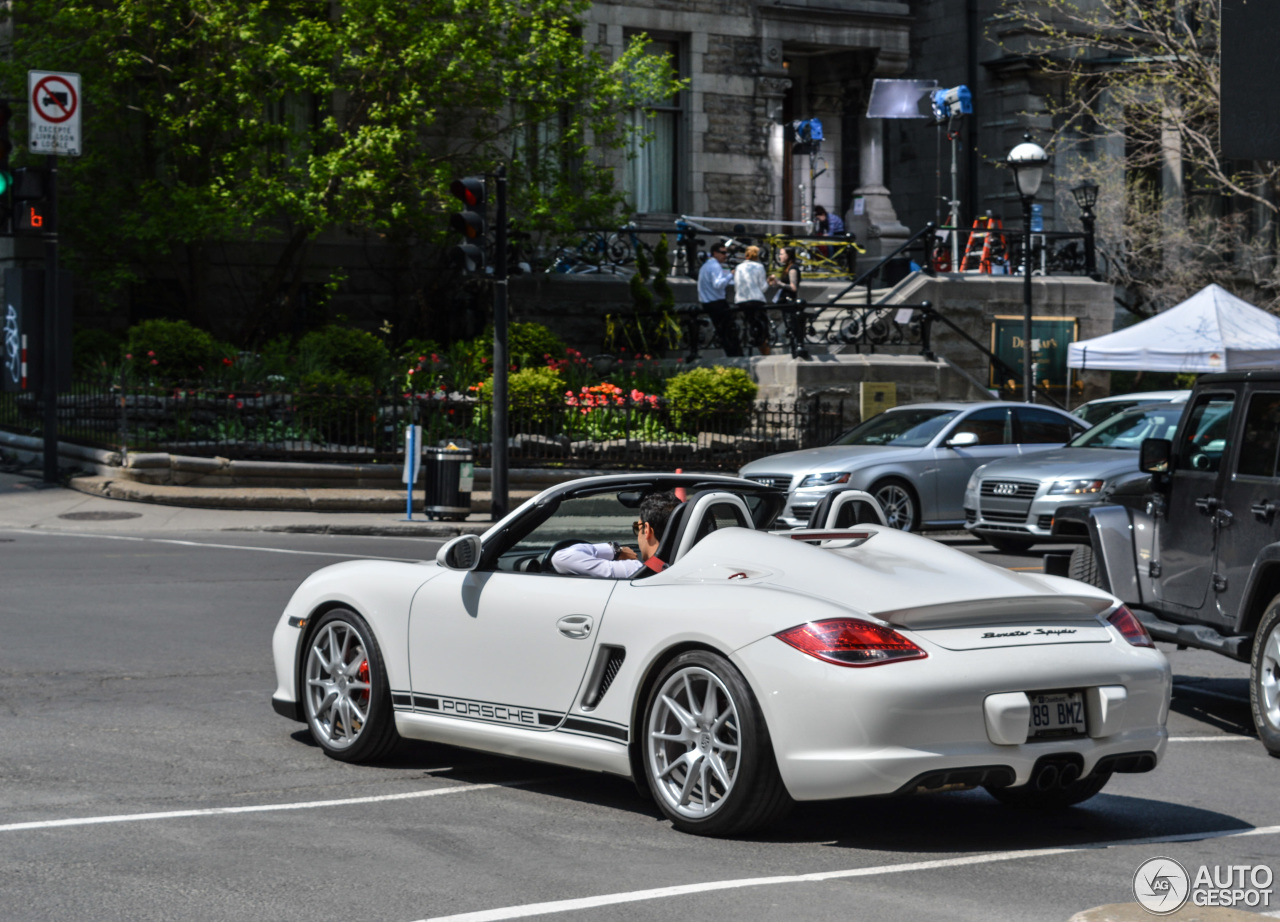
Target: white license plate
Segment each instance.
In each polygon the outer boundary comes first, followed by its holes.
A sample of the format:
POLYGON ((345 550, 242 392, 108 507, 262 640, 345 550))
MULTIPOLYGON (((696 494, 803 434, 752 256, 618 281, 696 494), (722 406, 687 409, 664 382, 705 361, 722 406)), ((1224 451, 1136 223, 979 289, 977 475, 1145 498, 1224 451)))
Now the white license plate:
POLYGON ((1054 737, 1080 735, 1086 733, 1086 723, 1083 693, 1078 691, 1049 693, 1032 693, 1028 695, 1031 705, 1029 737, 1054 737))

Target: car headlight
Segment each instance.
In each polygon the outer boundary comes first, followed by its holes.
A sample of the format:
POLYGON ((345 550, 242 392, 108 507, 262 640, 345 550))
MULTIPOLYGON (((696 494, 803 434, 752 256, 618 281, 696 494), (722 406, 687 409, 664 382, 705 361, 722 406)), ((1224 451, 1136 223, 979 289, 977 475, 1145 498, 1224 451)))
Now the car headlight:
POLYGON ((980 482, 986 465, 982 465, 973 471, 965 487, 965 493, 975 493, 978 491, 980 482))
POLYGON ((799 483, 798 488, 828 486, 847 483, 851 475, 847 472, 825 472, 807 475, 799 483))
POLYGON ((1069 494, 1076 495, 1098 493, 1104 485, 1105 481, 1100 480, 1076 479, 1074 480, 1060 480, 1053 483, 1048 491, 1048 494, 1069 494))

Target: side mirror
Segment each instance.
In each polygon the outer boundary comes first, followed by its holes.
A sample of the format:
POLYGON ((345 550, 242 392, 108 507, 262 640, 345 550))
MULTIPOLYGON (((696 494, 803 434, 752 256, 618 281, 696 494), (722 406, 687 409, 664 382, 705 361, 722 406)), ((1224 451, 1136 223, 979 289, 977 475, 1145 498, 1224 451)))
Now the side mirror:
POLYGON ((453 538, 442 546, 438 552, 436 558, 437 563, 450 569, 466 571, 474 570, 479 563, 481 555, 481 542, 478 536, 471 534, 467 534, 453 538))
POLYGON ((1139 467, 1141 471, 1148 473, 1168 473, 1172 451, 1172 443, 1169 439, 1153 438, 1148 438, 1143 440, 1140 448, 1139 467))
POLYGON ((945 446, 953 448, 965 447, 978 444, 979 440, 977 433, 971 432, 961 432, 955 434, 945 442, 945 446))

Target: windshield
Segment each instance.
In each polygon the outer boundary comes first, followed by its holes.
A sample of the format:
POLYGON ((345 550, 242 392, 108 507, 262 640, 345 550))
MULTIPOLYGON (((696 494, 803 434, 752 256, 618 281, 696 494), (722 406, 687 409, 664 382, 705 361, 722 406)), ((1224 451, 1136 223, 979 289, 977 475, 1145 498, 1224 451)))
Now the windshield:
POLYGON ((919 447, 927 445, 947 424, 959 414, 958 410, 931 408, 909 408, 907 409, 886 411, 864 422, 836 439, 831 445, 891 445, 899 447, 919 447))
POLYGON ((1110 417, 1077 437, 1067 446, 1073 448, 1097 448, 1130 450, 1137 451, 1145 438, 1157 438, 1172 439, 1185 405, 1181 403, 1170 403, 1144 409, 1128 410, 1110 417))

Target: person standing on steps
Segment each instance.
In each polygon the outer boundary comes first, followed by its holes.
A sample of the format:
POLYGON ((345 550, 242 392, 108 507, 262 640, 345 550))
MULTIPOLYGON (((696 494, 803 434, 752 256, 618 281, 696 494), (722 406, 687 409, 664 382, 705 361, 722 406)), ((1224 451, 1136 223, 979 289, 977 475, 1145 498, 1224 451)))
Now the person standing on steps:
MULTIPOLYGON (((729 252, 722 241, 712 245, 709 259, 703 264, 698 277, 698 298, 702 311, 707 314, 716 330, 726 356, 741 356, 742 352, 727 297, 727 288, 733 283, 734 275, 726 266, 729 252)), ((697 358, 696 325, 691 354, 690 358, 697 358)))

